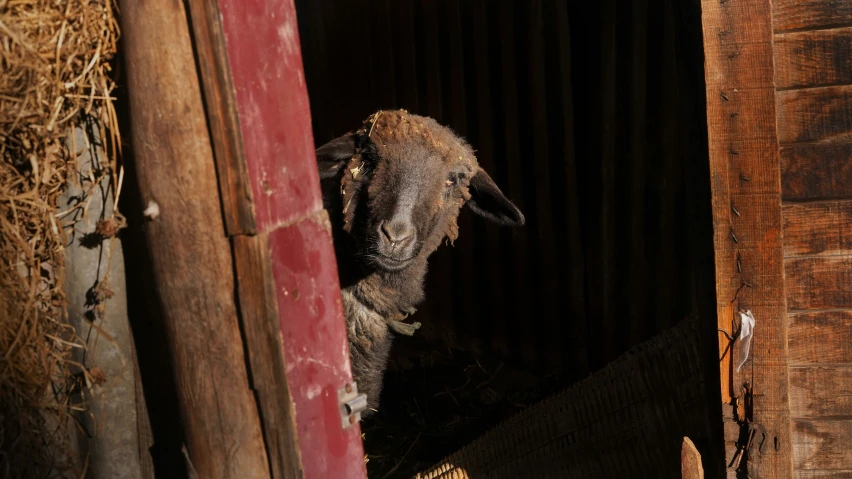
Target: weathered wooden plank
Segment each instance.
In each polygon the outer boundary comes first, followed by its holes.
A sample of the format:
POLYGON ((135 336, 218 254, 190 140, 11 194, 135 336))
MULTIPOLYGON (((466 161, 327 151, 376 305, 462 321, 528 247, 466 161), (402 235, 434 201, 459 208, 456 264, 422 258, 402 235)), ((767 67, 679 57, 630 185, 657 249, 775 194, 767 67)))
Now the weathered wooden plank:
POLYGON ((778 129, 778 139, 781 144, 789 144, 798 142, 831 141, 848 141, 852 132, 852 86, 834 86, 829 87, 800 90, 778 91, 776 97, 778 129))
POLYGON ((234 86, 241 134, 254 202, 256 227, 258 231, 267 231, 277 226, 294 222, 322 208, 318 172, 315 161, 297 161, 302 158, 313 158, 315 147, 311 131, 295 134, 293 126, 311 118, 303 70, 298 29, 292 0, 249 1, 237 0, 217 0, 224 34, 227 38, 227 55, 234 86))
POLYGON ((821 199, 852 198, 852 141, 842 143, 830 143, 800 144, 783 147, 780 152, 782 181, 782 195, 785 200, 812 200, 821 199))
POLYGON ((787 298, 788 307, 792 310, 798 310, 844 308, 852 308, 852 254, 842 256, 790 258, 785 261, 787 298))
POLYGON ((159 0, 144 2, 120 1, 128 93, 130 101, 134 157, 142 204, 158 203, 160 214, 145 224, 156 289, 163 308, 169 348, 172 354, 182 420, 191 462, 200 477, 235 478, 270 476, 256 404, 249 385, 234 296, 235 287, 230 242, 226 237, 213 158, 184 3, 159 0))
POLYGON ((831 201, 818 203, 788 204, 783 206, 784 256, 818 255, 835 255, 852 252, 852 201, 831 201))
POLYGON ((774 27, 776 32, 784 31, 825 28, 852 25, 852 3, 847 1, 827 0, 775 0, 773 4, 774 27))
POLYGON ((681 452, 681 475, 682 479, 704 479, 704 472, 701 461, 701 455, 693 443, 688 437, 684 437, 681 452))
POLYGON ((850 447, 850 438, 852 438, 852 421, 838 420, 793 420, 793 461, 796 469, 833 469, 848 470, 852 469, 852 447, 850 447))
POLYGON ((794 479, 852 479, 852 470, 796 470, 794 473, 794 479))
POLYGON ((226 229, 229 234, 250 234, 255 232, 254 206, 250 183, 248 178, 234 92, 234 87, 230 72, 220 14, 217 3, 213 1, 191 0, 187 2, 191 19, 194 42, 202 84, 207 117, 219 181, 219 186, 226 229))
POLYGON ((807 418, 846 417, 852 418, 852 363, 848 366, 820 366, 790 367, 790 399, 791 417, 798 419, 807 418))
POLYGON ((293 402, 289 389, 279 326, 279 313, 277 305, 276 290, 267 234, 262 233, 254 236, 238 235, 233 238, 234 261, 237 278, 239 305, 251 373, 251 382, 257 398, 273 478, 278 479, 303 477, 297 438, 293 402))
POLYGON ((837 310, 835 311, 803 312, 790 313, 789 318, 788 340, 789 344, 790 363, 798 365, 820 363, 827 364, 847 363, 852 364, 852 310, 837 310))
POLYGON ((780 89, 836 85, 852 83, 852 28, 841 28, 829 30, 775 34, 774 53, 776 87, 780 89))
POLYGON ((778 438, 777 446, 749 456, 747 468, 752 478, 792 478, 791 441, 788 394, 786 311, 783 275, 783 246, 781 240, 781 212, 780 170, 760 163, 768 159, 777 165, 776 110, 772 55, 739 55, 747 44, 762 44, 764 49, 771 48, 772 34, 770 0, 745 0, 734 5, 716 0, 701 0, 704 38, 709 157, 710 161, 717 288, 717 319, 719 328, 731 331, 739 308, 751 309, 758 321, 760 333, 752 341, 751 364, 738 373, 734 369, 727 339, 721 333, 719 346, 722 399, 727 404, 745 382, 753 387, 753 410, 747 411, 749 420, 763 424, 771 436, 778 438))

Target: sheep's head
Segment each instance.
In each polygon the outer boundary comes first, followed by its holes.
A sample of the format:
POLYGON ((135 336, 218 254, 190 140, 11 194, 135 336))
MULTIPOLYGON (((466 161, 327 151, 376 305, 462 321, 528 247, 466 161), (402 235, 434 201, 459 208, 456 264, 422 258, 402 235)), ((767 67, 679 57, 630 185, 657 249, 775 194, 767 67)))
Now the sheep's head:
POLYGON ((488 219, 504 225, 524 225, 524 217, 517 207, 506 198, 486 172, 479 167, 471 147, 449 129, 428 118, 410 114, 403 110, 379 112, 370 117, 358 131, 344 135, 319 148, 316 153, 322 181, 335 181, 339 188, 339 206, 342 210, 343 228, 355 241, 358 255, 372 265, 386 271, 403 270, 418 258, 425 258, 436 249, 444 238, 453 241, 458 236, 457 217, 462 206, 468 204, 473 211, 488 219))

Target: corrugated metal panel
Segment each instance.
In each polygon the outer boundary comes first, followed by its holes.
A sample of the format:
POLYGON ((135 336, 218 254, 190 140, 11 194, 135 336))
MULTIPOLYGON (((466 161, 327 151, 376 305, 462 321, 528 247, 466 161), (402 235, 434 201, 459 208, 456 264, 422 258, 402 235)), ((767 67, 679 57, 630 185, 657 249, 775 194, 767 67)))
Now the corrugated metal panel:
POLYGON ((563 385, 586 376, 631 347, 665 329, 696 309, 709 319, 715 310, 712 238, 704 108, 703 61, 699 4, 695 1, 649 0, 591 2, 478 0, 346 0, 315 2, 296 0, 317 145, 351 130, 376 109, 398 107, 433 117, 465 136, 478 151, 479 161, 527 216, 526 228, 501 229, 465 211, 460 220, 461 235, 454 248, 440 249, 432 259, 425 303, 416 316, 425 325, 416 338, 396 341, 394 355, 404 355, 411 347, 474 350, 480 356, 559 375, 563 385))

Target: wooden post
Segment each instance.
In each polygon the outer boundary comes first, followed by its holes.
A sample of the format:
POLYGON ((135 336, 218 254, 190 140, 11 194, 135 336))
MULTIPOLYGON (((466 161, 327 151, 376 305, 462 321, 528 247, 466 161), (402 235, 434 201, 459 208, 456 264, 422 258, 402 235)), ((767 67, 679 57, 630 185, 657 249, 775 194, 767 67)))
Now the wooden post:
POLYGON ((726 427, 733 437, 726 437, 728 463, 735 464, 727 473, 734 478, 737 468, 755 478, 792 478, 786 310, 783 252, 781 237, 781 195, 778 140, 776 130, 771 1, 767 0, 702 0, 709 152, 711 178, 716 272, 718 327, 733 336, 739 328, 739 309, 750 309, 756 320, 748 363, 738 372, 734 343, 719 332, 721 387, 726 427))
POLYGON ((234 295, 235 288, 230 244, 226 236, 211 148, 184 4, 162 0, 135 1, 120 0, 132 120, 132 143, 143 204, 156 203, 160 213, 146 222, 145 231, 151 252, 156 288, 165 313, 164 321, 173 358, 181 412, 191 461, 200 478, 269 478, 269 468, 254 396, 249 388, 243 344, 240 334, 234 295))
POLYGON ((694 444, 688 437, 684 437, 681 452, 681 467, 682 479, 704 479, 704 473, 701 460, 701 456, 694 444))

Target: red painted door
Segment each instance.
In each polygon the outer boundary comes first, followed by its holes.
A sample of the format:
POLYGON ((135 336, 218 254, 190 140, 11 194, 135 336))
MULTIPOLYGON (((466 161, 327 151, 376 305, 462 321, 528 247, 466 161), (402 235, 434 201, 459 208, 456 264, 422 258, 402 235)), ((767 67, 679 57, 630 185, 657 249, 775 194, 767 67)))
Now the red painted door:
POLYGON ((257 232, 268 234, 277 294, 281 333, 291 394, 293 398, 299 445, 305 478, 366 478, 359 425, 342 428, 337 391, 351 381, 349 354, 330 228, 321 201, 308 98, 305 84, 295 9, 292 0, 218 0, 251 190, 253 194, 257 232))

